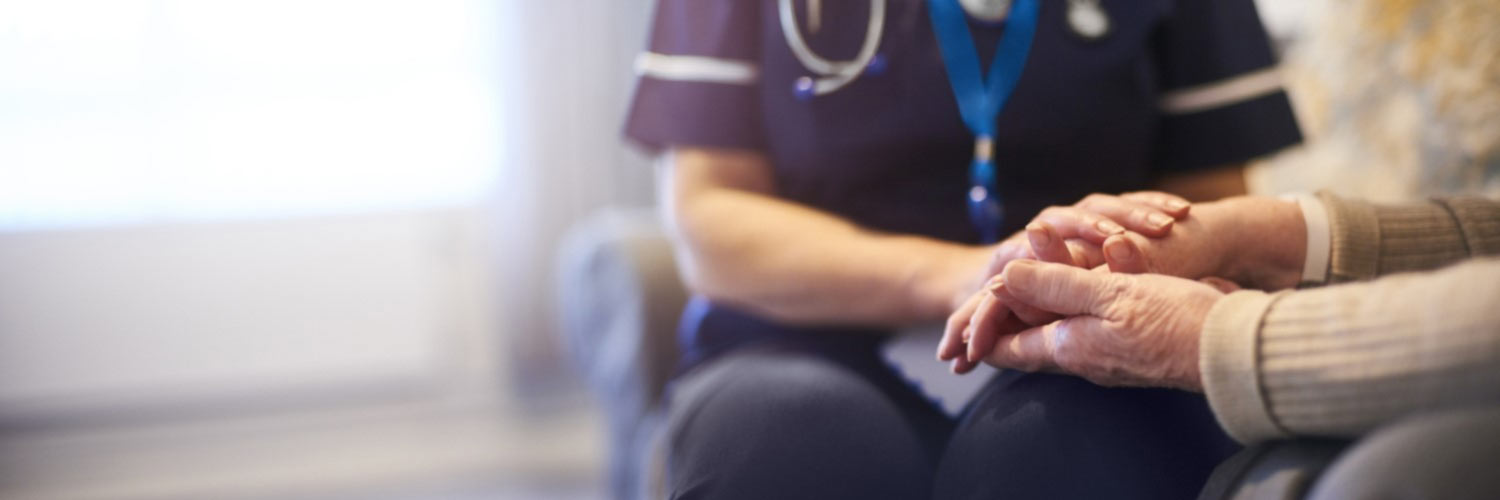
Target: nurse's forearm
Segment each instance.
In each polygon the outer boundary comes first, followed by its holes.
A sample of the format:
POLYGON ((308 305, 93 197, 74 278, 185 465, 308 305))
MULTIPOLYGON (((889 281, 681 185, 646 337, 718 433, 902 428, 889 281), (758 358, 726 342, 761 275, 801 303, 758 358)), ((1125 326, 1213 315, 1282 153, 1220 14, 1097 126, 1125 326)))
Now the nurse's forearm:
POLYGON ((889 326, 941 319, 950 312, 956 294, 979 281, 991 254, 987 248, 959 245, 916 236, 884 234, 868 231, 834 215, 776 198, 771 167, 762 155, 752 152, 713 150, 677 150, 663 157, 658 170, 660 202, 674 242, 683 279, 694 292, 785 322, 797 324, 853 324, 889 326))

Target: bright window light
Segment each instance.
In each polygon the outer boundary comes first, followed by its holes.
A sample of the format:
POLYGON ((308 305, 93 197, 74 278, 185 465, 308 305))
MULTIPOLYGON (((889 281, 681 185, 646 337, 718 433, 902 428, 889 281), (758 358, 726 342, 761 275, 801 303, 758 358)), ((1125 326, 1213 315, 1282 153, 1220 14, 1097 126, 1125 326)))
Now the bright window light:
POLYGON ((252 1, 0 0, 0 230, 235 218, 257 218, 470 204, 491 188, 499 159, 499 109, 495 43, 500 18, 491 1, 256 0, 252 1))

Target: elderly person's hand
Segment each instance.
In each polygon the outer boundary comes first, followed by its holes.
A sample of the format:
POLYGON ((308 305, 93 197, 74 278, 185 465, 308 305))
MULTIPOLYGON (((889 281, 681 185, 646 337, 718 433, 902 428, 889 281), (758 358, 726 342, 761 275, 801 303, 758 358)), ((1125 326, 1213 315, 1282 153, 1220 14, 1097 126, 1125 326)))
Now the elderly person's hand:
MULTIPOLYGON (((984 361, 997 367, 1033 371, 1052 371, 1077 375, 1101 385, 1170 387, 1201 392, 1202 384, 1198 366, 1199 338, 1206 315, 1225 292, 1207 283, 1160 275, 1134 275, 1092 271, 1061 264, 1023 260, 1010 263, 995 280, 997 292, 1006 295, 1006 301, 1035 311, 1060 315, 1064 318, 1002 337, 984 361)), ((1217 286, 1231 286, 1227 282, 1215 280, 1217 286)))
MULTIPOLYGON (((1101 242, 1078 239, 1064 240, 1053 226, 1039 219, 1027 227, 1035 259, 1092 268, 1105 264, 1111 272, 1158 273, 1195 279, 1222 276, 1241 286, 1265 289, 1278 289, 1294 286, 1300 276, 1306 241, 1300 210, 1294 202, 1268 198, 1238 197, 1193 206, 1192 214, 1178 219, 1172 226, 1170 234, 1148 236, 1129 231, 1113 234, 1101 242)), ((980 291, 973 294, 965 306, 952 313, 937 355, 940 360, 953 360, 953 372, 965 373, 993 349, 997 338, 1057 319, 1056 315, 1004 300, 1004 293, 980 291)))
MULTIPOLYGON (((1101 250, 1107 240, 1129 233, 1143 239, 1164 237, 1172 232, 1174 223, 1188 215, 1191 204, 1181 197, 1162 192, 1134 192, 1116 196, 1100 194, 1089 195, 1073 205, 1048 207, 1040 212, 1026 229, 995 245, 989 265, 973 284, 956 297, 951 318, 968 317, 982 310, 1005 316, 1003 310, 983 301, 988 295, 979 285, 998 273, 1010 262, 1020 259, 1037 259, 1060 262, 1086 267, 1098 266, 1106 262, 1101 250)), ((973 352, 967 345, 967 337, 960 338, 969 329, 950 320, 938 350, 940 359, 955 359, 954 372, 962 373, 971 370, 979 362, 979 355, 959 357, 967 351, 973 352)))

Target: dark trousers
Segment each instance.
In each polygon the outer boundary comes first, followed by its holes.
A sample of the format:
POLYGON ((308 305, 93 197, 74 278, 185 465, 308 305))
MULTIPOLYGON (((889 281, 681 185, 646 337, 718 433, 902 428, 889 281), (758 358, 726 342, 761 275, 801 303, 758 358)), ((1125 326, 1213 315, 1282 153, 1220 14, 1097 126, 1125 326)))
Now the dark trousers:
POLYGON ((995 377, 958 422, 951 421, 885 366, 873 348, 808 348, 786 343, 744 348, 707 362, 678 379, 670 393, 666 490, 671 498, 695 499, 774 498, 1138 498, 1161 499, 1196 497, 1213 468, 1239 448, 1219 429, 1202 396, 1172 390, 1103 388, 1072 377, 1008 372, 995 377))

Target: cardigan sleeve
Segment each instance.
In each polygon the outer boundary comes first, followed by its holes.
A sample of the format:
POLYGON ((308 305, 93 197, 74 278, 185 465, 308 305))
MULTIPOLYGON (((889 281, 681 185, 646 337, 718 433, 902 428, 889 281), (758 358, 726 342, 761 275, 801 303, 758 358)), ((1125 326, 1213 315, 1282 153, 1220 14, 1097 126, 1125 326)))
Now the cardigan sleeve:
POLYGON ((1205 392, 1221 425, 1236 439, 1248 443, 1289 435, 1354 436, 1413 412, 1476 405, 1500 404, 1500 274, 1500 259, 1477 259, 1436 272, 1400 274, 1379 280, 1271 295, 1256 291, 1238 291, 1217 303, 1206 320, 1199 357, 1205 392))
POLYGON ((1425 410, 1500 403, 1500 258, 1465 259, 1500 253, 1500 204, 1479 198, 1440 199, 1417 205, 1383 206, 1341 199, 1325 193, 1321 196, 1329 208, 1333 239, 1329 281, 1343 285, 1274 294, 1241 290, 1222 299, 1209 314, 1202 333, 1200 363, 1205 391, 1219 421, 1234 438, 1246 443, 1293 435, 1355 436, 1407 414, 1425 410))
POLYGON ((1482 198, 1437 198, 1425 203, 1394 205, 1380 205, 1343 198, 1324 192, 1318 195, 1329 211, 1332 241, 1328 283, 1337 283, 1366 280, 1389 274, 1436 269, 1470 257, 1500 254, 1500 203, 1482 198))

